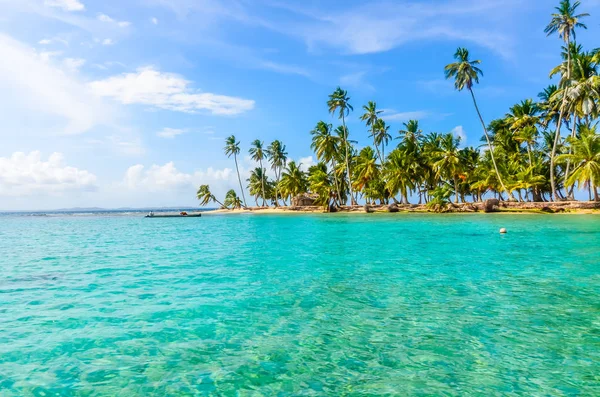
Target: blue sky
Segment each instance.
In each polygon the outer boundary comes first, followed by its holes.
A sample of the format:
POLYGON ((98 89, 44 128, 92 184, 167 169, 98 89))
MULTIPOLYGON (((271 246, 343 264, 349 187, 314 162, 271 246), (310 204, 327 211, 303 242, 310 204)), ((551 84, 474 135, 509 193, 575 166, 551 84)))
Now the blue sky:
MULTIPOLYGON (((358 121, 361 106, 374 99, 390 123, 393 136, 408 118, 418 118, 424 131, 454 132, 465 137, 464 145, 478 145, 481 129, 467 94, 454 92, 451 82, 444 81, 443 68, 459 45, 469 48, 474 58, 481 59, 485 75, 476 91, 485 119, 501 117, 514 102, 535 97, 549 82, 548 71, 559 63, 560 42, 557 37, 547 38, 543 32, 556 1, 481 0, 477 2, 430 0, 396 1, 173 0, 0 0, 0 50, 3 60, 0 66, 0 135, 0 209, 43 209, 77 206, 147 206, 196 205, 194 195, 197 185, 208 182, 218 197, 237 183, 233 162, 223 154, 223 139, 233 133, 242 143, 242 173, 256 166, 245 155, 251 140, 284 140, 290 157, 307 165, 312 163, 309 132, 319 119, 336 122, 327 112, 326 97, 339 85, 349 91, 355 110, 349 121, 351 137, 362 146, 369 143, 365 127, 358 121)), ((598 47, 600 0, 582 0, 581 11, 593 14, 586 22, 589 29, 578 33, 577 40, 587 48, 598 47)))

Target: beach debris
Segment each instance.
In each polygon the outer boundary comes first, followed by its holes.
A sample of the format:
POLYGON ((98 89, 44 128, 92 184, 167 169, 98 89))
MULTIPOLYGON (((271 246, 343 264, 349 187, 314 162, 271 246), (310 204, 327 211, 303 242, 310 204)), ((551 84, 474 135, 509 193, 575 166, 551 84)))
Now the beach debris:
POLYGON ((395 203, 391 203, 393 204, 388 205, 388 212, 393 213, 395 213, 399 212, 399 208, 397 204, 395 203))
POLYGON ((372 208, 367 204, 365 204, 364 207, 364 211, 367 213, 372 213, 374 212, 372 208))
POLYGON ((507 233, 507 229, 505 228, 500 228, 499 232, 502 234, 506 234, 507 233))

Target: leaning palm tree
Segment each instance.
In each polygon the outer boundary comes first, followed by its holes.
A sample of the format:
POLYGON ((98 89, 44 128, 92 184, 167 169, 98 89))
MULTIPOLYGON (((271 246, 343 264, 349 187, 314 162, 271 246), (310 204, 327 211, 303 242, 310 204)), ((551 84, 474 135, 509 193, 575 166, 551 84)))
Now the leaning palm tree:
POLYGON ((385 160, 385 147, 389 142, 391 140, 391 136, 389 132, 390 127, 386 124, 385 120, 380 118, 375 123, 373 127, 374 138, 374 142, 376 149, 381 144, 381 151, 377 149, 380 159, 381 164, 383 164, 385 160))
POLYGON ((240 208, 242 207, 242 203, 241 201, 233 189, 230 189, 226 194, 225 201, 225 205, 226 207, 230 207, 233 209, 240 208))
POLYGON ((549 36, 556 33, 563 39, 567 49, 567 62, 566 73, 561 82, 561 87, 565 92, 562 97, 562 103, 559 112, 559 117, 557 123, 554 142, 550 158, 551 163, 550 168, 550 178, 553 200, 559 200, 555 183, 555 161, 557 145, 560 138, 560 133, 568 98, 569 83, 571 76, 571 39, 576 37, 575 29, 580 28, 587 29, 586 25, 579 21, 583 18, 589 16, 589 14, 582 14, 576 15, 576 11, 580 4, 579 0, 572 4, 570 0, 562 0, 556 10, 557 12, 552 14, 552 20, 545 29, 545 33, 549 36))
POLYGON ((580 187, 587 186, 589 192, 590 200, 593 192, 595 201, 598 201, 598 195, 597 188, 600 183, 600 135, 596 133, 596 128, 584 128, 579 138, 568 137, 568 140, 571 144, 573 150, 571 154, 564 154, 557 157, 557 162, 562 162, 569 161, 573 164, 574 168, 570 176, 566 181, 566 186, 573 186, 576 182, 580 187))
POLYGON ((239 183, 242 195, 244 208, 246 205, 246 201, 243 187, 241 179, 237 160, 237 156, 240 152, 239 142, 236 142, 236 138, 233 134, 226 139, 226 145, 224 149, 225 153, 228 157, 234 156, 235 164, 239 183))
POLYGON ((280 140, 275 140, 267 147, 266 154, 271 163, 271 167, 275 173, 275 206, 278 206, 278 202, 279 184, 282 170, 285 166, 287 162, 287 156, 286 147, 280 140))
POLYGON ((217 200, 210 190, 209 185, 201 185, 198 190, 197 193, 197 197, 199 201, 200 199, 200 206, 204 206, 211 202, 215 202, 219 204, 221 207, 225 207, 224 204, 217 200))
MULTIPOLYGON (((503 190, 507 190, 500 175, 494 154, 494 149, 488 133, 486 125, 480 112, 474 95, 473 88, 473 83, 479 83, 479 75, 483 76, 482 70, 476 66, 482 62, 479 60, 470 61, 469 56, 469 51, 464 48, 458 48, 454 56, 457 62, 449 64, 445 67, 445 74, 447 79, 455 78, 455 88, 460 92, 466 87, 470 93, 476 110, 483 127, 484 133, 487 141, 495 171, 503 190)), ((510 199, 514 200, 514 196, 509 192, 510 199)))
MULTIPOLYGON (((255 161, 259 162, 260 170, 263 170, 262 162, 266 154, 263 148, 263 142, 257 139, 251 143, 251 147, 249 151, 251 158, 255 161)), ((261 178, 262 190, 263 206, 266 206, 266 198, 265 189, 264 178, 261 178)))
POLYGON ((353 109, 349 102, 350 99, 347 94, 347 91, 343 90, 339 87, 330 95, 327 103, 330 113, 334 114, 339 111, 339 118, 341 119, 344 133, 342 138, 345 149, 345 153, 346 171, 351 200, 351 205, 355 205, 355 201, 352 188, 352 182, 350 166, 350 158, 348 138, 348 130, 346 127, 345 118, 353 109))

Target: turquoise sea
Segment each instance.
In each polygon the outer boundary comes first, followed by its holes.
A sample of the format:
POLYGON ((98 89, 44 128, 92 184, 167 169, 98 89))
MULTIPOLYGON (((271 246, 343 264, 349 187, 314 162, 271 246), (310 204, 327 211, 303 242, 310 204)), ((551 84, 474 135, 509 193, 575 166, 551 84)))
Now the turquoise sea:
POLYGON ((194 219, 144 219, 139 216, 0 216, 0 396, 519 396, 600 396, 600 215, 426 215, 422 214, 364 215, 210 215, 194 219), (508 235, 498 234, 500 226, 508 228, 508 235))

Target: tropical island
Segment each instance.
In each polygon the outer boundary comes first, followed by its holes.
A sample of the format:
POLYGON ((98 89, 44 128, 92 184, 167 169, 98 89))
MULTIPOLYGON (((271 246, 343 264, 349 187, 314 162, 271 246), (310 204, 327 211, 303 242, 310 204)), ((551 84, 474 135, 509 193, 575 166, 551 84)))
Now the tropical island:
POLYGON ((208 185, 201 185, 196 193, 201 205, 216 204, 223 210, 265 211, 304 210, 320 212, 355 211, 401 211, 465 212, 505 210, 554 212, 583 210, 590 213, 600 209, 600 136, 598 132, 600 97, 600 49, 588 49, 576 41, 576 30, 587 28, 583 21, 589 14, 577 12, 581 3, 562 0, 545 29, 545 34, 562 39, 562 62, 549 72, 550 78, 557 77, 558 82, 541 89, 536 99, 525 99, 511 107, 503 116, 486 122, 479 110, 475 88, 483 74, 480 60, 473 60, 467 48, 457 48, 453 61, 444 67, 445 78, 454 80, 455 89, 470 95, 482 128, 481 146, 460 148, 460 138, 451 133, 423 132, 417 119, 404 123, 396 133, 380 116, 382 112, 373 100, 362 106, 358 114, 364 123, 364 131, 372 140, 372 145, 358 149, 346 124, 346 118, 355 111, 347 91, 339 87, 327 99, 328 112, 339 119, 339 126, 319 120, 311 132, 311 147, 319 162, 305 171, 294 161, 288 161, 285 144, 276 139, 267 146, 259 138, 251 142, 248 153, 259 165, 245 182, 256 206, 249 207, 238 165, 238 156, 241 152, 240 142, 232 135, 226 139, 224 153, 234 159, 241 195, 232 189, 221 199, 214 196, 208 185), (575 201, 575 189, 587 195, 588 201, 575 201), (272 178, 267 175, 267 166, 272 170, 272 178))

